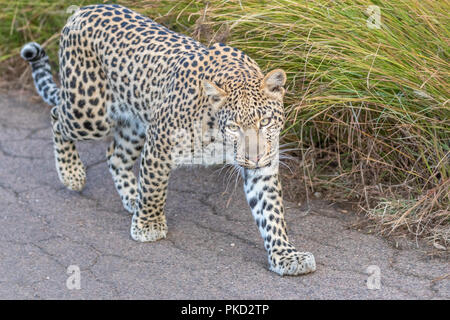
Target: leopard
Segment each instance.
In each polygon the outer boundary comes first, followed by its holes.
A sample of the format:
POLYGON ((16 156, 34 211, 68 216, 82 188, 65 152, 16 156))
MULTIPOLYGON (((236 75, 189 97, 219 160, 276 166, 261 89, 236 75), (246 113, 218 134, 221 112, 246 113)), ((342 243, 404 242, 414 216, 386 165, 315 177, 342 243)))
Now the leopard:
POLYGON ((166 238, 168 230, 165 211, 169 177, 174 169, 194 162, 185 159, 203 159, 205 165, 220 164, 234 167, 242 178, 245 197, 263 240, 268 259, 269 269, 282 276, 307 274, 316 270, 315 258, 312 253, 298 251, 288 238, 279 169, 279 145, 280 133, 285 124, 284 99, 287 74, 281 69, 275 69, 264 75, 257 63, 241 50, 220 42, 207 46, 188 36, 174 31, 135 11, 116 4, 98 4, 79 8, 68 19, 60 34, 59 45, 59 86, 54 80, 48 55, 43 47, 35 42, 26 43, 19 54, 31 65, 32 75, 37 92, 51 108, 50 115, 55 163, 59 180, 70 190, 81 191, 86 183, 86 169, 76 148, 77 141, 111 139, 106 155, 108 167, 125 210, 132 214, 130 232, 132 239, 139 242, 152 242, 166 238), (137 177, 132 169, 138 161, 137 177))

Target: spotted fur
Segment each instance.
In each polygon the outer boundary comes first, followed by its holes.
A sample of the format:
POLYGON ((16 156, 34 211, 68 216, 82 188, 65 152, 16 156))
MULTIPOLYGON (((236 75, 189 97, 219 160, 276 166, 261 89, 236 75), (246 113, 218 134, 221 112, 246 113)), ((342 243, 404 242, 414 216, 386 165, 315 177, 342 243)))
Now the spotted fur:
POLYGON ((137 13, 119 5, 95 5, 82 8, 73 15, 61 32, 59 56, 61 89, 53 81, 47 56, 40 44, 30 43, 24 46, 21 53, 22 57, 30 62, 37 91, 47 103, 53 106, 51 114, 57 172, 62 183, 72 190, 81 190, 85 183, 85 170, 75 146, 76 141, 103 138, 111 134, 114 138, 107 152, 108 166, 125 209, 133 213, 130 236, 136 241, 154 241, 166 237, 167 227, 164 211, 168 181, 172 169, 184 163, 174 150, 190 154, 192 150, 211 153, 212 163, 222 163, 225 158, 232 160, 242 173, 247 200, 265 243, 268 254, 270 269, 282 275, 295 275, 315 271, 314 257, 309 253, 299 253, 288 240, 276 158, 279 133, 284 123, 283 98, 286 76, 283 70, 275 70, 264 76, 257 64, 242 51, 219 43, 208 48, 191 38, 174 32, 137 13), (139 178, 135 177, 132 167, 141 156, 139 178), (213 147, 227 146, 225 154, 215 153, 213 147), (200 135, 200 147, 191 148, 196 135, 200 135), (248 145, 258 146, 255 152, 248 153, 248 145))

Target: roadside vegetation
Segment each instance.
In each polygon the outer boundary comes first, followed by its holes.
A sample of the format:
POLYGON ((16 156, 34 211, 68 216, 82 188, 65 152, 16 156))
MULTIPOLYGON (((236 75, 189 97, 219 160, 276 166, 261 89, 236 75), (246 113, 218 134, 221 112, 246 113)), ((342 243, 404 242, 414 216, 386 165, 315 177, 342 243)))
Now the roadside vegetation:
MULTIPOLYGON (((286 104, 287 122, 283 137, 291 150, 290 180, 301 186, 307 197, 322 193, 326 199, 351 201, 367 216, 380 233, 392 235, 411 235, 428 239, 440 249, 450 246, 450 187, 449 26, 450 3, 446 0, 350 1, 265 0, 231 1, 220 0, 200 1, 116 1, 147 15, 174 30, 190 35, 208 45, 220 41, 243 50, 258 62, 263 70, 282 68, 288 73, 286 104), (381 24, 377 24, 376 9, 367 9, 373 5, 379 6, 381 24)), ((43 43, 55 64, 58 44, 58 33, 75 7, 100 1, 20 1, 12 2, 1 0, 0 25, 0 69, 2 73, 2 87, 27 86, 30 79, 28 71, 18 57, 21 44, 31 40, 43 43)))

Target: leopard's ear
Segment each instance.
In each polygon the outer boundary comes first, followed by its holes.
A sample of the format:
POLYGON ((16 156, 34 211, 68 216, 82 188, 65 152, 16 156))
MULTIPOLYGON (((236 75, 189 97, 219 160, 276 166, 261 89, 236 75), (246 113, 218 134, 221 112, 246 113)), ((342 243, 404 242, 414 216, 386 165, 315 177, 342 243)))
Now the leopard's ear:
POLYGON ((275 69, 270 72, 266 75, 262 81, 261 85, 261 89, 268 95, 273 98, 281 100, 283 98, 285 91, 283 87, 286 81, 286 73, 281 69, 275 69))
POLYGON ((215 110, 218 110, 225 101, 228 94, 222 89, 213 83, 207 80, 203 80, 203 86, 204 92, 207 97, 210 104, 215 110))

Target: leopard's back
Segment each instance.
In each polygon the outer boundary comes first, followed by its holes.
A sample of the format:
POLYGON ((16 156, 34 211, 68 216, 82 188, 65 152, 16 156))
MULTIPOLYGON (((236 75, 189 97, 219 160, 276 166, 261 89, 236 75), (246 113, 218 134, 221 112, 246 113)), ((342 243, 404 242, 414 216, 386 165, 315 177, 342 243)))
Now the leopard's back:
MULTIPOLYGON (((60 76, 67 95, 74 94, 78 97, 83 94, 89 97, 99 95, 111 116, 127 116, 131 113, 147 122, 157 112, 168 99, 174 99, 168 92, 175 91, 190 90, 182 83, 188 81, 193 88, 198 86, 197 80, 189 76, 190 71, 185 71, 196 59, 199 63, 207 53, 207 48, 192 38, 175 32, 140 14, 118 5, 96 5, 82 8, 71 17, 61 33, 60 48, 60 76)), ((181 103, 186 103, 185 96, 181 93, 179 97, 181 103)))

